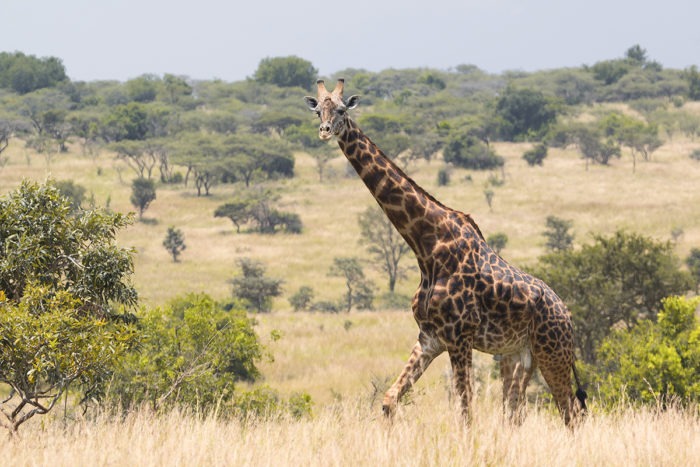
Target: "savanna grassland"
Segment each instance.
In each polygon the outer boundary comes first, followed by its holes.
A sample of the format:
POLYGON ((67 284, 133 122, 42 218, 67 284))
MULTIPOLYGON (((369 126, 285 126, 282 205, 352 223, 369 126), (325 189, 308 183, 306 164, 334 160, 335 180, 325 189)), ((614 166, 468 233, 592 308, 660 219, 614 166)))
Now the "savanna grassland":
POLYGON ((477 354, 476 391, 473 422, 467 429, 449 403, 446 375, 449 362, 443 357, 436 360, 398 413, 393 426, 383 420, 374 384, 381 385, 383 377, 399 370, 415 327, 406 313, 383 312, 342 315, 279 314, 262 320, 261 333, 274 324, 285 336, 272 347, 277 360, 264 366, 267 384, 293 389, 304 388, 319 396, 311 418, 252 419, 245 422, 176 411, 156 415, 145 409, 124 415, 91 414, 86 418, 70 418, 66 424, 59 412, 27 424, 16 440, 0 444, 0 458, 15 465, 73 466, 78 465, 238 465, 264 466, 293 465, 327 466, 332 465, 468 465, 529 466, 600 465, 611 466, 650 465, 670 466, 693 465, 700 454, 700 415, 697 409, 666 409, 621 407, 609 413, 594 405, 586 421, 573 433, 566 429, 548 401, 534 387, 525 423, 516 428, 502 422, 499 383, 491 378, 491 357, 477 354))
MULTIPOLYGON (((331 315, 293 312, 286 299, 302 285, 313 286, 318 299, 337 299, 344 291, 340 279, 327 275, 335 256, 367 256, 359 240, 358 214, 374 201, 357 177, 345 177, 346 165, 340 154, 331 164, 334 175, 319 183, 312 157, 297 152, 294 179, 280 182, 283 208, 300 214, 304 227, 301 235, 237 233, 228 220, 213 218, 213 210, 233 194, 231 185, 217 185, 210 197, 197 197, 193 187, 157 186, 157 198, 139 221, 120 235, 120 244, 135 248, 135 282, 144 306, 157 306, 185 292, 205 292, 220 300, 229 296, 236 258, 249 257, 263 261, 270 276, 284 279, 284 296, 276 300, 271 314, 258 316, 258 332, 273 358, 259 364, 266 384, 285 394, 307 391, 314 401, 313 416, 307 419, 253 420, 246 422, 175 412, 156 416, 145 409, 122 417, 94 414, 65 421, 60 411, 27 423, 17 440, 0 445, 0 459, 13 465, 638 465, 693 465, 700 456, 700 416, 697 408, 660 410, 622 406, 611 413, 597 409, 594 388, 589 388, 593 408, 586 422, 573 434, 565 429, 536 380, 532 386, 528 417, 521 428, 504 425, 500 411, 500 387, 492 377, 493 365, 490 356, 477 355, 475 414, 470 428, 463 428, 450 406, 447 378, 449 364, 444 356, 434 362, 390 427, 380 417, 381 390, 399 373, 418 331, 407 309, 331 315), (169 225, 183 230, 187 247, 179 263, 173 263, 162 243, 169 225), (271 339, 272 330, 280 331, 281 340, 271 339)), ((576 150, 551 148, 543 167, 529 167, 521 157, 529 143, 494 143, 496 152, 506 158, 505 174, 454 169, 448 187, 436 184, 441 161, 409 163, 407 173, 445 204, 472 214, 486 236, 501 231, 510 239, 501 255, 518 266, 533 264, 544 251, 542 232, 548 215, 572 220, 577 244, 589 242, 589 233, 610 233, 621 228, 663 240, 670 239, 672 229, 683 229, 675 250, 681 258, 700 243, 700 163, 687 157, 700 143, 680 136, 668 141, 633 172, 631 157, 625 153, 608 166, 586 165, 576 150), (496 188, 491 210, 483 197, 488 177, 504 177, 506 182, 496 188)), ((8 163, 0 172, 0 193, 14 189, 22 178, 71 180, 89 189, 97 203, 125 213, 134 210, 129 201, 131 172, 106 150, 93 159, 72 146, 70 153, 56 155, 50 162, 14 140, 6 152, 8 163)), ((416 270, 398 284, 399 293, 410 294, 418 281, 416 270)), ((367 266, 364 270, 384 292, 386 278, 367 266)))

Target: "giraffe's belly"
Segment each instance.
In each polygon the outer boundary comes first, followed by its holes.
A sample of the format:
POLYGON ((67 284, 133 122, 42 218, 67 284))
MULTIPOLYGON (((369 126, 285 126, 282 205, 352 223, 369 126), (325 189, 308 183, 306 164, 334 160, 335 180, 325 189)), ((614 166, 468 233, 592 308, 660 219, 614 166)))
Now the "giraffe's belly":
POLYGON ((506 355, 518 353, 523 349, 529 346, 528 331, 528 326, 526 322, 518 323, 500 323, 496 321, 486 319, 480 325, 479 330, 474 337, 474 348, 483 352, 496 355, 506 355))

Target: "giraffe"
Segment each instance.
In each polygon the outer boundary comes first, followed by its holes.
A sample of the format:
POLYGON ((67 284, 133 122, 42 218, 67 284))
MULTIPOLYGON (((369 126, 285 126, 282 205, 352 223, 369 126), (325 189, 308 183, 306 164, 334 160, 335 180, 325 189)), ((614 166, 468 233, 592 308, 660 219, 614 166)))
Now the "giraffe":
POLYGON ((413 385, 437 356, 447 351, 452 369, 455 394, 459 397, 462 416, 469 422, 470 415, 472 358, 473 349, 492 354, 499 362, 503 385, 503 404, 510 420, 516 423, 522 421, 526 387, 534 371, 539 368, 553 395, 555 402, 566 425, 571 426, 576 418, 585 411, 585 393, 581 387, 575 367, 573 328, 568 308, 547 284, 509 264, 489 247, 472 216, 445 206, 411 179, 369 139, 346 113, 358 105, 358 95, 343 99, 344 80, 339 78, 333 92, 327 91, 323 80, 317 80, 317 97, 305 96, 306 105, 320 117, 319 138, 324 141, 336 137, 340 148, 391 222, 415 253, 421 276, 420 283, 412 301, 413 316, 419 327, 419 336, 403 369, 384 397, 381 408, 388 419, 393 418, 399 400, 413 385), (572 371, 578 388, 574 397, 571 379, 572 371))

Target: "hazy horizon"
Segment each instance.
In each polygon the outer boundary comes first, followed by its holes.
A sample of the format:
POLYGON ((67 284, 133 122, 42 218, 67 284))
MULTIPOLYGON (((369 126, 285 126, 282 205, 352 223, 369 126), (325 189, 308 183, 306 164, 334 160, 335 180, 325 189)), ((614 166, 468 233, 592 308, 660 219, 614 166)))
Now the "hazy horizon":
POLYGON ((616 2, 594 0, 564 4, 547 0, 495 0, 487 4, 470 0, 384 1, 357 0, 350 4, 323 5, 305 0, 294 2, 275 0, 238 4, 209 0, 194 2, 179 0, 109 0, 98 2, 83 0, 48 1, 4 0, 3 16, 7 19, 0 30, 0 51, 18 51, 39 57, 52 56, 61 58, 70 78, 78 81, 125 80, 149 73, 185 75, 193 79, 220 79, 233 82, 252 76, 262 58, 295 55, 310 61, 323 76, 351 67, 375 71, 391 68, 433 68, 445 70, 470 63, 491 74, 511 70, 533 71, 593 64, 598 61, 622 57, 627 49, 637 43, 647 51, 647 56, 667 68, 683 69, 700 63, 700 29, 696 25, 700 12, 700 2, 688 0, 668 0, 661 5, 624 0, 616 2))

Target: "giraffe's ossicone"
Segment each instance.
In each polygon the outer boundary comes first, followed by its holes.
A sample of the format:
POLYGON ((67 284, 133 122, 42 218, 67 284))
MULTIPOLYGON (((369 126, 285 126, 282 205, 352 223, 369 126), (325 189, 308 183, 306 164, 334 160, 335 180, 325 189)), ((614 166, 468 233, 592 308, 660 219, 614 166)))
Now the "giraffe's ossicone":
POLYGON ((340 148, 392 223, 415 253, 421 274, 421 281, 412 301, 413 314, 419 328, 418 339, 403 370, 384 397, 383 409, 386 416, 393 416, 400 398, 418 379, 433 359, 444 351, 448 352, 452 367, 455 392, 460 397, 462 414, 468 419, 471 396, 472 353, 474 349, 494 355, 499 361, 503 383, 503 403, 514 423, 522 420, 527 385, 534 371, 539 368, 567 425, 585 410, 585 392, 581 389, 575 369, 574 336, 570 314, 564 303, 547 284, 509 264, 490 248, 477 225, 470 215, 445 206, 413 181, 364 134, 346 112, 358 105, 359 96, 343 97, 344 80, 340 79, 331 93, 319 79, 317 97, 305 97, 306 105, 320 117, 319 137, 324 140, 336 137, 340 148), (572 373, 578 387, 575 396, 572 388, 572 373))

